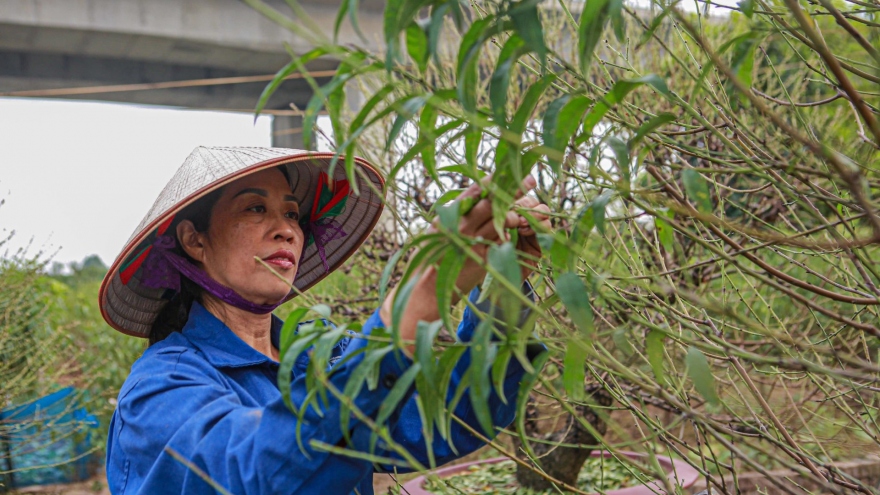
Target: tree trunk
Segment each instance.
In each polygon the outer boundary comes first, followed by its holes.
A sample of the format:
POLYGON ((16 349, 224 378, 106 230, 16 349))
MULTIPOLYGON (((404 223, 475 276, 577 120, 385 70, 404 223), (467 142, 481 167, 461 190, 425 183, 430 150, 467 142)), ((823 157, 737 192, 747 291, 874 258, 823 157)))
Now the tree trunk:
MULTIPOLYGON (((538 422, 539 415, 534 394, 529 399, 524 420, 525 433, 528 437, 541 438, 549 443, 529 442, 542 471, 549 476, 572 486, 577 486, 578 474, 595 446, 601 443, 601 438, 597 438, 572 416, 568 415, 566 425, 561 429, 545 434, 539 433, 538 422), (560 446, 561 443, 576 445, 579 447, 560 446)), ((553 489, 552 483, 539 473, 518 464, 516 475, 519 485, 535 490, 553 489)), ((591 408, 586 406, 578 406, 574 409, 602 436, 606 430, 605 421, 591 408)), ((607 408, 611 403, 611 397, 604 389, 598 388, 589 394, 588 402, 607 408)), ((529 461, 518 437, 514 437, 518 455, 524 460, 529 461)))

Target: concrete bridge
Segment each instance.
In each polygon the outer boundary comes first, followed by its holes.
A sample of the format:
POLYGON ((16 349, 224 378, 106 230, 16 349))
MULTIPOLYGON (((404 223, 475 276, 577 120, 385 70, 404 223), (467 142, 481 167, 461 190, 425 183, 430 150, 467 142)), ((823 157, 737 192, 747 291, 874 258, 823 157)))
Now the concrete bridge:
MULTIPOLYGON (((312 49, 308 42, 270 21, 239 0, 0 0, 0 94, 21 96, 34 95, 207 109, 248 111, 253 108, 266 82, 255 76, 273 74, 290 60, 285 43, 297 54, 312 49), (100 92, 45 92, 52 89, 97 86, 125 86, 100 92), (164 83, 218 78, 231 82, 250 81, 246 83, 213 85, 164 83), (148 88, 134 91, 133 86, 148 88)), ((304 80, 289 80, 284 83, 269 103, 268 109, 289 110, 291 102, 302 108, 311 96, 311 90, 304 80)), ((382 24, 383 0, 361 0, 359 19, 362 31, 377 38, 367 40, 366 46, 376 47, 382 24)), ((304 0, 301 4, 306 13, 330 36, 340 0, 304 0)), ((298 116, 284 116, 283 112, 273 120, 273 143, 278 146, 301 147, 298 116)), ((322 75, 319 82, 331 76, 336 62, 319 59, 308 67, 322 75)), ((340 34, 340 42, 363 44, 346 22, 340 34)), ((266 0, 267 4, 292 17, 291 11, 282 0, 266 0)))

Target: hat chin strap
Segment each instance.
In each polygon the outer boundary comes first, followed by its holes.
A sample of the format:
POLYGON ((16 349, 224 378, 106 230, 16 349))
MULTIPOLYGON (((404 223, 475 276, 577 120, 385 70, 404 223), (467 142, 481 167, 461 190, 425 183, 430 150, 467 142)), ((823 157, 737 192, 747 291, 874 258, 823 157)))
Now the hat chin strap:
POLYGON ((151 288, 162 288, 180 291, 180 274, 184 275, 212 295, 232 306, 256 314, 265 314, 270 313, 282 303, 284 299, 274 304, 256 304, 246 299, 232 289, 221 284, 212 278, 205 272, 181 256, 171 251, 177 245, 174 237, 170 235, 159 235, 152 245, 149 253, 143 263, 140 281, 142 285, 151 288))

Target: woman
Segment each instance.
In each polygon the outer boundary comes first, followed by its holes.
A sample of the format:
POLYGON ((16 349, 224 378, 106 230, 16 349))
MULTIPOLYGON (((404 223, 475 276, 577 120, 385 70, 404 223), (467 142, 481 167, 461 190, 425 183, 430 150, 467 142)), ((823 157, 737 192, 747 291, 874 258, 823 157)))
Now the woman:
MULTIPOLYGON (((387 457, 399 457, 384 445, 371 445, 371 430, 354 416, 349 423, 349 443, 340 429, 340 402, 331 396, 319 412, 310 406, 300 420, 285 406, 277 385, 281 321, 270 312, 283 302, 308 289, 345 261, 366 238, 382 212, 383 179, 367 162, 356 158, 356 188, 347 182, 340 166, 331 179, 326 173, 331 155, 282 149, 238 148, 197 148, 160 195, 111 268, 100 289, 101 310, 108 323, 121 332, 150 339, 150 346, 136 363, 121 390, 110 428, 107 452, 107 477, 113 494, 216 494, 218 486, 234 494, 372 494, 373 463, 355 457, 330 454, 312 441, 387 457), (298 426, 304 451, 297 447, 298 426)), ((403 312, 399 332, 409 347, 381 359, 378 387, 350 398, 363 414, 373 417, 399 376, 413 363, 408 357, 419 321, 439 320, 434 267, 424 268, 403 312)), ((429 459, 412 390, 388 421, 393 440, 422 462, 429 459)), ((489 244, 501 242, 491 220, 491 203, 483 198, 462 218, 459 228, 464 235, 483 239, 473 249, 484 258, 489 244)), ((361 362, 366 339, 353 336, 334 347, 332 382, 341 390, 352 370, 361 362)), ((503 386, 504 400, 493 392, 489 400, 494 423, 501 428, 513 420, 515 397, 523 368, 512 361, 503 386)), ((455 422, 451 434, 456 450, 438 438, 430 448, 438 464, 478 449, 481 441, 455 422)), ((524 218, 511 210, 504 227, 519 229, 519 247, 531 260, 541 256, 534 233, 524 218)), ((309 355, 303 355, 294 366, 290 396, 296 406, 306 399, 305 371, 309 355)), ((362 327, 363 336, 390 323, 392 293, 362 327)), ((455 283, 461 291, 470 291, 485 276, 478 263, 469 261, 455 283)), ((468 308, 457 333, 466 342, 480 321, 468 308)), ((532 210, 536 220, 547 224, 546 206, 524 196, 516 203, 532 210)), ((466 401, 461 401, 454 412, 479 431, 478 423, 466 401)), ((454 371, 450 395, 469 361, 466 353, 454 371)), ((476 185, 462 194, 479 200, 480 189, 476 185)), ((534 179, 527 178, 523 190, 534 188, 534 179)))

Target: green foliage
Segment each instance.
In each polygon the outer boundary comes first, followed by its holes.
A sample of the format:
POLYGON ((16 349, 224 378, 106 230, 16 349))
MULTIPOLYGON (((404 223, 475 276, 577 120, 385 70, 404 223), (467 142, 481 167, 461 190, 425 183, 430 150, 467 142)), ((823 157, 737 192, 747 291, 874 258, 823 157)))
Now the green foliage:
POLYGON ((88 391, 90 399, 87 409, 99 419, 99 428, 93 435, 96 446, 103 449, 111 416, 115 408, 118 392, 126 378, 133 363, 146 347, 146 341, 124 335, 112 329, 104 322, 98 307, 98 290, 107 268, 97 256, 89 256, 81 263, 70 263, 64 271, 53 270, 54 274, 43 278, 53 289, 46 308, 46 315, 50 325, 58 333, 71 341, 73 358, 69 360, 59 357, 57 362, 66 362, 74 371, 77 386, 88 391))
MULTIPOLYGON (((443 374, 467 347, 476 355, 452 401, 467 400, 485 424, 487 394, 507 363, 521 363, 531 373, 516 402, 521 412, 533 387, 568 415, 586 399, 585 389, 605 391, 614 401, 605 450, 634 449, 677 456, 710 473, 717 489, 732 490, 719 476, 779 467, 797 470, 827 493, 849 483, 873 491, 858 480, 816 474, 827 461, 879 451, 876 398, 880 272, 875 267, 880 221, 878 211, 880 140, 876 15, 861 2, 817 2, 807 12, 796 2, 742 1, 728 17, 707 16, 708 2, 697 1, 700 12, 688 13, 675 3, 653 2, 651 11, 615 0, 592 2, 477 2, 397 0, 385 4, 385 54, 352 45, 320 47, 320 55, 341 62, 338 76, 318 89, 306 112, 309 133, 319 110, 326 107, 347 172, 353 174, 352 153, 384 165, 393 227, 383 230, 390 247, 375 262, 360 258, 356 268, 384 295, 387 285, 398 285, 389 333, 370 353, 389 352, 417 265, 433 265, 445 273, 437 286, 442 326, 453 326, 455 312, 447 307, 459 294, 451 281, 475 242, 457 232, 457 222, 478 199, 456 200, 458 191, 483 177, 498 232, 524 175, 537 176, 537 196, 551 207, 554 229, 538 233, 544 254, 532 278, 539 299, 534 304, 519 292, 510 243, 490 250, 483 295, 501 307, 530 308, 531 316, 520 326, 507 310, 497 325, 483 324, 471 344, 443 342, 434 321, 422 325, 413 375, 423 416, 442 431, 453 419, 437 398, 443 374), (533 370, 524 350, 534 331, 551 351, 546 369, 533 370), (359 109, 346 108, 338 92, 356 90, 371 96, 359 109), (437 232, 424 232, 434 213, 439 217, 437 232)), ((528 432, 518 420, 515 435, 533 442, 548 441, 528 432)), ((343 2, 339 17, 352 16, 351 2, 343 2)))
MULTIPOLYGON (((106 402, 95 385, 97 380, 85 364, 90 357, 75 334, 70 331, 70 320, 62 316, 64 310, 59 301, 68 297, 72 288, 56 279, 45 276, 45 263, 20 253, 14 257, 0 259, 0 398, 0 411, 22 406, 67 387, 73 387, 77 390, 66 400, 64 414, 84 407, 91 412, 100 412, 106 402)), ((59 416, 43 414, 35 417, 26 417, 18 421, 5 420, 0 423, 0 471, 6 471, 10 467, 17 469, 15 462, 32 449, 44 446, 47 432, 50 438, 59 440, 70 437, 80 442, 89 433, 92 441, 84 455, 100 450, 103 442, 102 431, 94 431, 91 425, 65 422, 59 423, 59 416), (10 451, 15 453, 11 465, 6 457, 10 451)), ((73 273, 65 278, 80 290, 86 290, 87 283, 83 279, 102 272, 100 261, 95 258, 87 258, 83 263, 72 266, 73 273)), ((0 480, 1 488, 9 473, 4 472, 0 480)), ((62 464, 76 459, 59 459, 62 464)))
MULTIPOLYGON (((511 460, 499 463, 478 465, 464 472, 443 480, 429 480, 425 488, 437 495, 451 495, 491 493, 495 494, 540 495, 548 495, 558 493, 554 490, 540 491, 525 489, 516 482, 516 466, 511 460)), ((637 478, 625 463, 613 459, 591 458, 586 461, 579 475, 577 486, 586 493, 614 490, 631 485, 637 478)))

